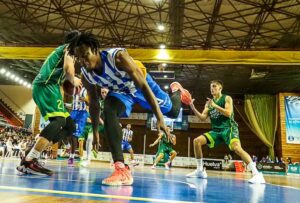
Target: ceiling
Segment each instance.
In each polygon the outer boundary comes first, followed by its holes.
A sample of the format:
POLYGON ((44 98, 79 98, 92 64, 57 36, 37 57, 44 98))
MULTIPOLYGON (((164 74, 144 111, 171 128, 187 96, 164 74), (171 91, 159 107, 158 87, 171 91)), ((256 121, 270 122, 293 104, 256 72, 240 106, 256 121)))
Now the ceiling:
MULTIPOLYGON (((98 36, 103 47, 113 47, 118 46, 130 48, 158 48, 161 43, 165 44, 167 48, 176 49, 203 49, 208 50, 212 49, 259 50, 300 50, 300 0, 181 0, 0 0, 0 46, 56 46, 61 42, 65 32, 71 29, 88 30, 98 36), (159 31, 157 26, 161 24, 165 26, 165 31, 159 31)), ((169 64, 166 70, 176 70, 176 80, 181 82, 195 95, 203 96, 209 94, 209 81, 216 78, 223 80, 225 84, 225 92, 237 95, 248 93, 275 93, 281 91, 300 91, 300 70, 295 66, 219 65, 181 65, 169 64), (253 68, 255 72, 267 72, 266 77, 259 79, 249 79, 253 68)), ((0 66, 5 67, 22 76, 32 81, 42 65, 42 61, 34 60, 0 60, 0 66)), ((4 77, 0 76, 1 84, 13 84, 4 77)), ((146 64, 150 70, 157 69, 157 64, 146 64)))

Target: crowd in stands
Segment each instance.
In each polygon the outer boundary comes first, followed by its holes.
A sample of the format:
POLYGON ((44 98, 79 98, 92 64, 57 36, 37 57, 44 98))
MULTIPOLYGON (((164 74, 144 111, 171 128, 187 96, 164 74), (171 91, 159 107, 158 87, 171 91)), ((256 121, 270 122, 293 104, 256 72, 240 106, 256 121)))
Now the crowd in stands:
POLYGON ((26 149, 31 147, 34 145, 35 141, 34 137, 30 131, 24 129, 24 128, 7 127, 5 128, 0 129, 0 156, 5 157, 19 157, 25 154, 26 149))

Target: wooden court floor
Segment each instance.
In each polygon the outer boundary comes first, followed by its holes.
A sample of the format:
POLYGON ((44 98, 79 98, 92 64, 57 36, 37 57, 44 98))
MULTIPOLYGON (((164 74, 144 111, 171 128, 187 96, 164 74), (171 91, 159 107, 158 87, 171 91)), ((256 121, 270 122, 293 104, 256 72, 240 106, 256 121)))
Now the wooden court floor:
POLYGON ((56 202, 68 202, 72 203, 85 202, 192 202, 296 202, 300 202, 300 176, 288 176, 264 175, 268 184, 262 185, 251 185, 246 181, 252 176, 249 174, 240 174, 225 172, 208 171, 209 176, 207 180, 192 178, 186 178, 185 174, 192 171, 188 169, 172 168, 168 171, 163 169, 152 170, 149 166, 135 168, 133 172, 135 182, 132 186, 110 187, 101 185, 101 180, 111 173, 111 168, 108 163, 96 162, 92 163, 91 168, 82 168, 78 167, 70 168, 66 166, 66 161, 47 161, 47 166, 55 171, 54 175, 50 177, 41 175, 19 175, 15 169, 20 160, 14 159, 0 159, 0 202, 6 203, 23 202, 37 203, 56 202))

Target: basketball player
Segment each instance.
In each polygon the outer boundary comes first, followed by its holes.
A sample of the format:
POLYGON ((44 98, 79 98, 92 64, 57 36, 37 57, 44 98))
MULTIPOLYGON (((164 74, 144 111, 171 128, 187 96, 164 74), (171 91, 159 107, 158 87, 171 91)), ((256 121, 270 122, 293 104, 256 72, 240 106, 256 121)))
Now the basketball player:
POLYGON ((194 100, 190 103, 190 107, 198 118, 202 120, 206 120, 208 116, 211 120, 212 130, 194 139, 194 151, 197 162, 197 169, 191 173, 187 174, 188 177, 192 177, 207 178, 207 174, 203 166, 203 159, 202 146, 207 144, 211 148, 216 146, 223 142, 224 142, 228 145, 229 149, 233 151, 242 158, 243 161, 247 163, 252 172, 253 176, 249 181, 251 183, 265 183, 263 175, 257 171, 255 163, 252 160, 250 156, 241 146, 239 135, 238 126, 234 119, 233 104, 232 98, 228 95, 222 94, 223 87, 223 83, 219 80, 213 80, 210 84, 210 88, 213 99, 208 98, 206 104, 202 113, 197 110, 193 104, 194 100))
POLYGON ((131 129, 131 124, 127 124, 126 126, 127 127, 122 129, 122 151, 126 150, 130 153, 131 161, 130 161, 132 165, 135 165, 136 163, 134 159, 134 152, 130 143, 132 140, 133 135, 133 131, 131 129))
POLYGON ((167 131, 162 114, 172 118, 176 118, 180 112, 181 102, 181 98, 189 98, 184 100, 187 104, 192 100, 188 91, 183 89, 180 84, 176 82, 171 84, 172 93, 171 97, 161 89, 153 80, 150 75, 146 73, 146 69, 142 63, 133 60, 125 49, 121 48, 116 48, 100 50, 100 43, 96 37, 90 33, 81 33, 74 42, 69 47, 69 51, 83 66, 81 70, 84 77, 83 82, 87 89, 90 100, 90 112, 93 125, 94 141, 99 144, 99 136, 97 132, 99 112, 99 97, 96 91, 96 85, 108 88, 109 93, 104 102, 104 117, 105 133, 108 139, 114 162, 115 170, 112 175, 102 181, 102 184, 109 185, 130 185, 134 182, 128 166, 124 165, 124 160, 121 146, 122 138, 122 133, 119 124, 119 116, 129 116, 133 106, 136 102, 145 108, 152 110, 157 118, 157 126, 158 130, 167 131))
MULTIPOLYGON (((177 154, 175 150, 173 149, 173 145, 176 145, 176 136, 173 134, 171 134, 171 139, 167 139, 167 137, 165 133, 159 133, 159 136, 155 142, 149 145, 149 147, 153 147, 154 146, 158 143, 160 142, 157 153, 158 155, 155 160, 153 166, 150 168, 155 169, 158 162, 163 158, 165 154, 169 154, 170 155, 170 159, 165 163, 165 168, 168 170, 172 161, 176 156, 177 154)), ((170 128, 168 125, 167 130, 169 132, 170 132, 170 128)))
POLYGON ((75 129, 75 125, 69 114, 65 108, 59 86, 64 76, 68 80, 76 87, 80 87, 82 84, 80 79, 75 77, 74 59, 68 54, 67 47, 70 42, 78 35, 78 32, 74 31, 67 35, 62 46, 57 47, 48 57, 43 64, 38 75, 36 77, 33 82, 32 87, 33 98, 46 122, 48 119, 50 122, 41 132, 37 142, 27 155, 23 158, 20 164, 17 168, 18 171, 25 173, 37 172, 49 175, 54 173, 50 170, 45 168, 38 162, 41 152, 46 149, 50 142, 55 143, 67 136, 72 136, 73 132, 75 129))
POLYGON ((68 161, 68 166, 74 166, 75 151, 77 147, 77 140, 78 138, 79 146, 79 156, 82 157, 83 155, 83 144, 84 140, 79 138, 83 133, 84 127, 85 129, 86 122, 88 115, 87 106, 88 102, 87 97, 87 92, 85 88, 81 88, 79 91, 80 92, 74 91, 73 96, 72 109, 71 113, 71 117, 75 123, 76 127, 76 129, 74 133, 73 134, 74 136, 70 138, 71 147, 71 151, 70 154, 68 161))
MULTIPOLYGON (((80 162, 79 165, 85 167, 86 167, 90 164, 91 156, 90 157, 91 151, 96 159, 97 157, 97 152, 94 150, 93 149, 92 145, 93 141, 93 137, 92 124, 90 118, 88 118, 88 121, 86 126, 85 131, 81 137, 81 139, 86 140, 87 159, 80 162)), ((103 135, 104 133, 103 108, 104 110, 104 101, 108 93, 108 89, 104 88, 101 88, 100 93, 100 95, 101 99, 99 100, 100 112, 99 123, 99 127, 98 129, 99 133, 103 135)))

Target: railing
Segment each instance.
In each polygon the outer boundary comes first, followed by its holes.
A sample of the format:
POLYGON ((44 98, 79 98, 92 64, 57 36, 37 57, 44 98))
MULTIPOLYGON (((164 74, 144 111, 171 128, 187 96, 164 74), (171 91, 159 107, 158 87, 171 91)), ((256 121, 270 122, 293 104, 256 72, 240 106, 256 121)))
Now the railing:
POLYGON ((4 113, 7 117, 8 115, 12 117, 8 118, 10 121, 14 122, 14 124, 19 126, 23 126, 23 122, 11 109, 6 106, 4 102, 0 99, 0 110, 4 112, 1 113, 4 113))
POLYGON ((6 102, 6 106, 7 104, 14 112, 15 113, 20 113, 20 112, 24 114, 24 115, 26 114, 24 110, 25 109, 23 109, 18 105, 14 102, 14 100, 10 98, 7 94, 0 89, 0 97, 5 104, 6 102))

